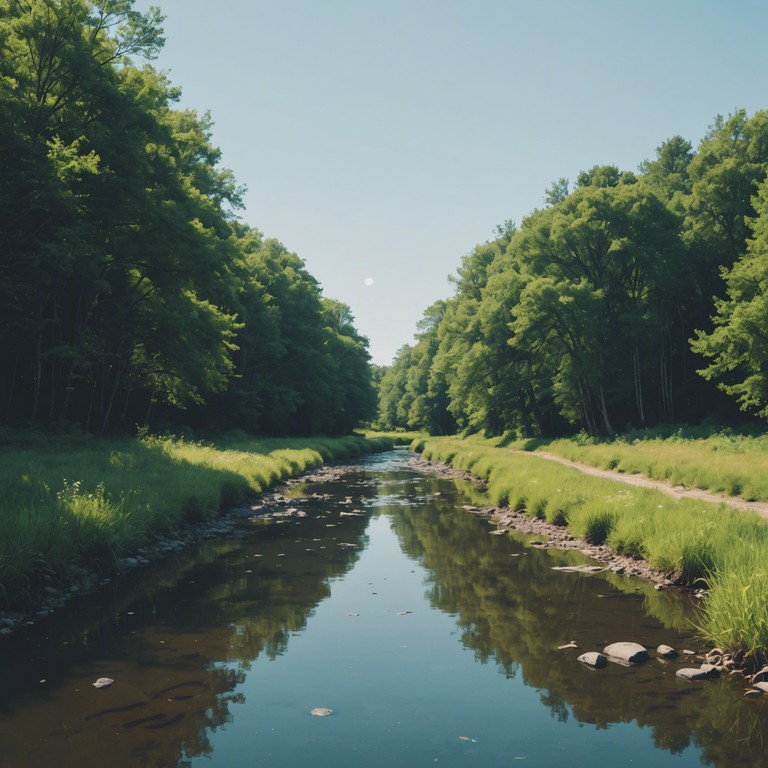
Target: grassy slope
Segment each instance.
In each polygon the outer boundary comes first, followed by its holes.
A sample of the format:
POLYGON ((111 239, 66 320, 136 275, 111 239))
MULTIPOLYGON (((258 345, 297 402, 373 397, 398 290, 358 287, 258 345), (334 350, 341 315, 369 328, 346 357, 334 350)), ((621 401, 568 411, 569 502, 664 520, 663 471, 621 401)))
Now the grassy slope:
POLYGON ((655 479, 742 497, 750 501, 768 501, 768 435, 754 436, 734 434, 728 432, 696 434, 692 429, 661 437, 649 432, 626 436, 610 442, 573 438, 559 440, 511 443, 509 447, 526 448, 548 451, 572 460, 600 468, 629 473, 639 473, 655 479))
POLYGON ((44 574, 61 573, 75 566, 109 566, 117 556, 187 523, 213 517, 221 510, 241 503, 280 480, 319 466, 326 461, 344 459, 393 446, 389 438, 366 439, 361 437, 260 440, 237 434, 211 444, 192 443, 173 438, 98 440, 84 436, 52 439, 18 434, 0 448, 0 603, 12 604, 34 589, 44 574))
POLYGON ((711 593, 704 610, 703 631, 716 644, 765 656, 768 652, 768 572, 765 555, 768 548, 768 524, 753 513, 704 502, 688 500, 675 501, 657 491, 619 485, 611 480, 585 476, 577 470, 517 453, 482 439, 431 438, 417 440, 413 446, 428 458, 447 462, 486 481, 490 498, 495 505, 508 505, 558 524, 567 524, 574 534, 597 543, 605 541, 620 553, 642 557, 653 567, 692 581, 700 576, 708 579, 711 593))

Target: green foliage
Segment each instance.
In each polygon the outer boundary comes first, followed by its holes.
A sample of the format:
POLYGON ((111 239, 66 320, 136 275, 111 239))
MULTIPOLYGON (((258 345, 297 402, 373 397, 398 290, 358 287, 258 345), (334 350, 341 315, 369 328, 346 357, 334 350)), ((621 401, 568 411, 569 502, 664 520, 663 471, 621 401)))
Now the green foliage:
POLYGON ((187 421, 281 433, 346 433, 375 412, 366 340, 322 298, 320 287, 294 253, 234 220, 244 195, 230 170, 219 167, 221 153, 213 143, 211 115, 173 108, 180 92, 149 65, 134 66, 132 57, 153 58, 163 43, 160 12, 135 12, 133 0, 98 3, 91 0, 4 0, 0 5, 0 208, 15 213, 3 228, 0 252, 0 356, 7 362, 0 373, 0 422, 15 425, 72 421, 98 432, 132 429, 134 423, 178 423, 182 408, 187 421))
POLYGON ((652 567, 690 583, 699 578, 707 579, 710 589, 703 631, 719 645, 768 654, 765 609, 768 599, 768 578, 762 562, 768 541, 768 525, 754 513, 721 505, 684 499, 677 502, 657 491, 621 485, 613 481, 587 476, 577 470, 503 448, 488 440, 475 439, 435 438, 420 441, 419 447, 427 458, 447 462, 486 481, 491 503, 524 509, 529 515, 567 524, 573 533, 596 543, 607 542, 616 552, 645 559, 652 567))
POLYGON ((671 434, 650 432, 629 433, 609 442, 581 440, 577 437, 538 443, 536 447, 575 461, 604 469, 610 469, 628 473, 639 473, 654 479, 741 497, 749 501, 768 501, 768 436, 763 434, 755 436, 730 432, 715 432, 700 430, 679 430, 671 434))
POLYGON ((255 439, 244 434, 223 436, 213 444, 190 442, 179 438, 144 436, 137 440, 82 440, 75 437, 54 438, 27 434, 23 443, 14 435, 0 454, 0 483, 5 491, 0 499, 0 605, 20 601, 47 573, 65 573, 74 566, 109 567, 114 559, 157 536, 167 534, 192 521, 211 519, 224 509, 242 503, 282 479, 313 469, 326 461, 349 458, 367 452, 390 449, 395 441, 384 436, 368 439, 361 437, 282 439, 255 439))
POLYGON ((439 413, 449 413, 458 431, 526 437, 561 434, 577 429, 593 436, 611 436, 630 427, 708 418, 733 419, 738 415, 714 385, 738 399, 742 407, 765 416, 768 412, 767 355, 763 342, 768 314, 762 293, 767 224, 768 113, 738 111, 727 119, 718 118, 697 149, 677 135, 658 146, 655 159, 641 164, 638 174, 601 164, 579 174, 573 192, 562 177, 546 191, 547 208, 533 211, 519 227, 499 228, 496 240, 479 245, 463 259, 435 332, 437 342, 402 350, 379 390, 382 425, 446 433, 447 421, 436 427, 434 412, 420 407, 420 397, 440 393, 439 413))
POLYGON ((753 199, 756 217, 748 222, 752 232, 746 251, 724 275, 727 293, 727 297, 716 302, 715 328, 709 333, 700 330, 692 343, 693 349, 711 360, 701 372, 706 379, 716 381, 721 389, 736 398, 743 410, 754 410, 764 418, 768 417, 768 181, 763 181, 753 199))

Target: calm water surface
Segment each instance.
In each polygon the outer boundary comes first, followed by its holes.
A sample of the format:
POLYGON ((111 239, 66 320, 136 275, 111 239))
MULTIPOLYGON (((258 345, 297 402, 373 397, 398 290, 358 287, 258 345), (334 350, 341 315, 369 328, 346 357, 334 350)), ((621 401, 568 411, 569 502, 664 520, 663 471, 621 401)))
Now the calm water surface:
POLYGON ((679 664, 653 659, 638 667, 611 666, 595 673, 579 665, 577 655, 615 641, 634 640, 654 649, 660 643, 695 649, 699 645, 691 628, 695 615, 688 599, 611 573, 589 576, 552 570, 553 566, 582 562, 579 554, 533 549, 521 538, 488 535, 494 526, 462 509, 483 499, 467 484, 413 472, 403 451, 370 458, 332 481, 293 486, 291 506, 307 511, 305 518, 249 526, 245 539, 210 542, 123 579, 109 592, 0 647, 0 766, 204 768, 434 766, 702 766, 765 766, 766 713, 762 704, 741 700, 741 686, 732 678, 693 684, 674 678, 679 664), (112 687, 96 691, 91 683, 101 675, 116 679, 112 687), (316 706, 334 710, 330 717, 309 716, 316 706), (579 650, 556 650, 573 639, 579 650))

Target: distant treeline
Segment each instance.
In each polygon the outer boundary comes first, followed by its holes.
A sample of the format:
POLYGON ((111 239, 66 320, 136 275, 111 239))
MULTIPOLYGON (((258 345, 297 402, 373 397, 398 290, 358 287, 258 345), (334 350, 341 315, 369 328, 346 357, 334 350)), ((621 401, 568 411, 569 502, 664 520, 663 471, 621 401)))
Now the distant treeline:
POLYGON ((163 43, 160 12, 137 13, 131 0, 0 0, 0 424, 74 422, 99 433, 162 420, 221 427, 237 426, 262 433, 346 433, 376 412, 366 339, 357 333, 348 307, 325 297, 299 257, 235 219, 243 193, 230 171, 219 167, 220 152, 211 142, 211 116, 174 108, 180 92, 150 65, 134 66, 132 58, 152 59, 163 43))
POLYGON ((678 135, 658 146, 656 159, 644 162, 636 173, 601 165, 579 174, 572 192, 567 179, 559 179, 546 193, 546 207, 533 211, 518 228, 510 221, 496 231, 497 237, 464 257, 454 281, 455 295, 428 308, 419 326, 415 345, 402 347, 380 383, 380 424, 386 428, 425 429, 436 435, 457 430, 552 435, 575 429, 611 436, 618 430, 664 423, 739 418, 739 408, 755 416, 768 417, 768 111, 749 116, 741 110, 726 119, 717 117, 697 149, 678 135))

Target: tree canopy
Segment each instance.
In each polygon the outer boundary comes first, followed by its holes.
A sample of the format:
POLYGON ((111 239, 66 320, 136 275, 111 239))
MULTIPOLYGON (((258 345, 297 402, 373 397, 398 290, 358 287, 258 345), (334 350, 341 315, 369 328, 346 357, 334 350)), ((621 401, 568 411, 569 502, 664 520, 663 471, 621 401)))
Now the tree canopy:
MULTIPOLYGON (((480 245, 463 259, 454 281, 455 294, 441 303, 441 314, 427 348, 420 333, 416 345, 403 347, 382 380, 379 419, 382 426, 441 431, 453 420, 459 429, 497 434, 551 435, 574 429, 611 436, 619 430, 667 422, 736 417, 736 411, 718 389, 735 397, 744 410, 768 416, 768 271, 768 113, 739 111, 727 118, 717 117, 696 151, 688 141, 677 135, 658 146, 655 159, 643 162, 636 173, 600 164, 579 174, 572 192, 566 178, 559 178, 545 193, 546 208, 533 211, 518 228, 497 228, 496 240, 480 245), (445 414, 431 410, 428 416, 404 403, 417 403, 435 393, 442 387, 445 414)), ((434 304, 424 316, 434 318, 434 304)))
POLYGON ((10 425, 71 420, 97 432, 161 420, 234 426, 267 433, 347 432, 376 410, 366 339, 356 332, 348 307, 326 298, 298 255, 237 220, 243 192, 231 171, 221 167, 210 115, 176 108, 180 91, 148 63, 163 45, 162 15, 155 9, 139 14, 131 0, 0 0, 0 262, 0 420, 10 425))

